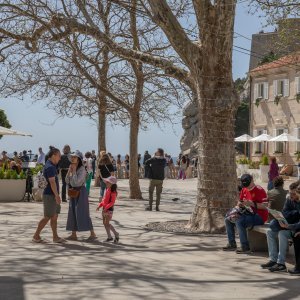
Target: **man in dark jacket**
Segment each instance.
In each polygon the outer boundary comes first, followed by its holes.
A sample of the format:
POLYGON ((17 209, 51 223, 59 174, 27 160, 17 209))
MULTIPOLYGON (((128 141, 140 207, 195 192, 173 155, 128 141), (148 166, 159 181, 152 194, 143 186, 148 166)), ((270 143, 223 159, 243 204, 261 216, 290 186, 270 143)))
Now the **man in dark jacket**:
POLYGON ((149 171, 148 175, 150 180, 149 191, 149 206, 146 210, 152 211, 153 197, 154 190, 156 187, 156 211, 159 211, 160 200, 163 187, 164 173, 164 169, 166 165, 166 161, 164 157, 164 150, 160 148, 158 148, 153 158, 149 159, 145 162, 145 166, 149 171))
POLYGON ((271 272, 286 272, 287 269, 285 263, 286 258, 286 254, 288 247, 288 240, 292 238, 295 232, 300 231, 300 200, 298 192, 299 186, 300 181, 292 183, 289 187, 289 194, 287 197, 282 213, 286 220, 287 220, 288 224, 283 223, 276 220, 272 220, 270 224, 270 228, 267 232, 267 239, 269 254, 270 261, 268 263, 261 265, 262 268, 267 269, 271 272), (277 243, 279 244, 277 247, 277 243))
POLYGON ((143 160, 144 172, 144 176, 145 178, 149 178, 149 167, 146 166, 146 161, 150 159, 151 157, 151 156, 148 151, 145 151, 143 160))
POLYGON ((70 164, 69 156, 71 152, 70 146, 69 145, 65 145, 63 149, 63 154, 59 163, 59 168, 61 173, 62 183, 62 200, 63 202, 67 202, 66 197, 67 186, 66 181, 66 177, 70 164))

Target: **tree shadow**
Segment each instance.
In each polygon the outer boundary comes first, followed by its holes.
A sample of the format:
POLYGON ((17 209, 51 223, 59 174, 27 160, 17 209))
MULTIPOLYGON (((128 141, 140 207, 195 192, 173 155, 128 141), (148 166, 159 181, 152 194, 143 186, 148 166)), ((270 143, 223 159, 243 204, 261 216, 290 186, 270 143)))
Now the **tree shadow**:
POLYGON ((23 287, 24 283, 22 278, 7 276, 0 276, 0 299, 7 300, 25 300, 24 291, 23 287))

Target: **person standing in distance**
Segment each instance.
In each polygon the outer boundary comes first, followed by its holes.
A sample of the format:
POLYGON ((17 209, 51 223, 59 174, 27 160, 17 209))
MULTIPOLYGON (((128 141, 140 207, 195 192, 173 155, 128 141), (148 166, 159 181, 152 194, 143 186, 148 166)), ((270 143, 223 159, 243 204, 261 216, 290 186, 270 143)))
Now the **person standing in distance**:
POLYGON ((71 152, 70 146, 69 145, 65 145, 63 149, 63 154, 59 163, 59 168, 61 173, 62 185, 62 200, 63 202, 67 202, 66 197, 67 184, 66 183, 66 176, 69 169, 70 163, 71 165, 69 157, 71 152))
POLYGON ((151 157, 151 156, 147 150, 146 150, 144 154, 143 162, 144 170, 144 178, 148 178, 148 175, 149 171, 147 167, 146 166, 146 161, 150 159, 151 157))
POLYGON ((152 211, 153 197, 154 189, 156 189, 156 211, 159 211, 159 207, 161 198, 161 194, 163 189, 163 183, 165 176, 164 172, 166 164, 166 160, 164 157, 164 150, 160 148, 158 148, 156 152, 154 157, 146 161, 145 166, 149 171, 148 175, 150 180, 149 189, 149 206, 146 210, 152 211))
POLYGON ((48 154, 48 159, 43 170, 43 174, 47 182, 47 186, 44 190, 43 195, 44 217, 40 221, 33 237, 32 241, 36 243, 41 243, 43 241, 40 235, 41 232, 50 220, 50 223, 53 235, 53 242, 58 243, 62 243, 65 241, 57 235, 57 223, 58 215, 61 209, 61 199, 59 195, 59 183, 57 171, 57 165, 60 160, 61 156, 59 149, 53 147, 48 154))

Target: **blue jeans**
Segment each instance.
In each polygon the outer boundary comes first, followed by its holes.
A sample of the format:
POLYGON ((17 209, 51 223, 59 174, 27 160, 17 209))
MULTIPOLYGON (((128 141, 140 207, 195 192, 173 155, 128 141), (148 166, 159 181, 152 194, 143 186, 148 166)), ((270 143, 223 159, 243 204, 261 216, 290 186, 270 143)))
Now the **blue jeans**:
POLYGON ((225 218, 225 223, 228 240, 231 245, 236 244, 235 237, 235 228, 236 226, 239 235, 241 246, 241 247, 246 249, 249 248, 249 244, 247 234, 247 228, 251 228, 253 226, 259 225, 263 225, 264 223, 261 217, 257 214, 253 215, 255 216, 242 214, 235 224, 226 219, 225 218))
POLYGON ((103 198, 106 188, 106 186, 105 182, 101 179, 100 180, 100 197, 103 198))
POLYGON ((288 240, 292 238, 292 234, 290 230, 281 230, 276 232, 269 229, 267 232, 267 239, 269 255, 270 260, 279 264, 285 264, 286 257, 286 253, 288 248, 288 240), (279 253, 278 251, 277 240, 278 238, 279 246, 279 253))

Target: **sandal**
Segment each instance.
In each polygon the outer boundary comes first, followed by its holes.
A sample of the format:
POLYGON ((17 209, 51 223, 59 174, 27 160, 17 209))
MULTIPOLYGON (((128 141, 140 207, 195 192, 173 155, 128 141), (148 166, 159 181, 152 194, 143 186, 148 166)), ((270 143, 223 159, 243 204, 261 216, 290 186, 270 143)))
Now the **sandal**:
POLYGON ((117 235, 116 237, 115 235, 114 242, 115 243, 119 243, 119 235, 117 235))
POLYGON ((37 239, 33 238, 32 237, 32 242, 37 243, 42 243, 45 241, 41 238, 37 239))
POLYGON ((98 239, 97 236, 89 236, 86 240, 86 242, 92 242, 98 239))
POLYGON ((58 238, 57 240, 53 240, 54 243, 65 243, 66 241, 66 240, 62 238, 58 238))
POLYGON ((72 241, 76 241, 79 239, 76 237, 70 236, 65 239, 66 240, 72 241))

